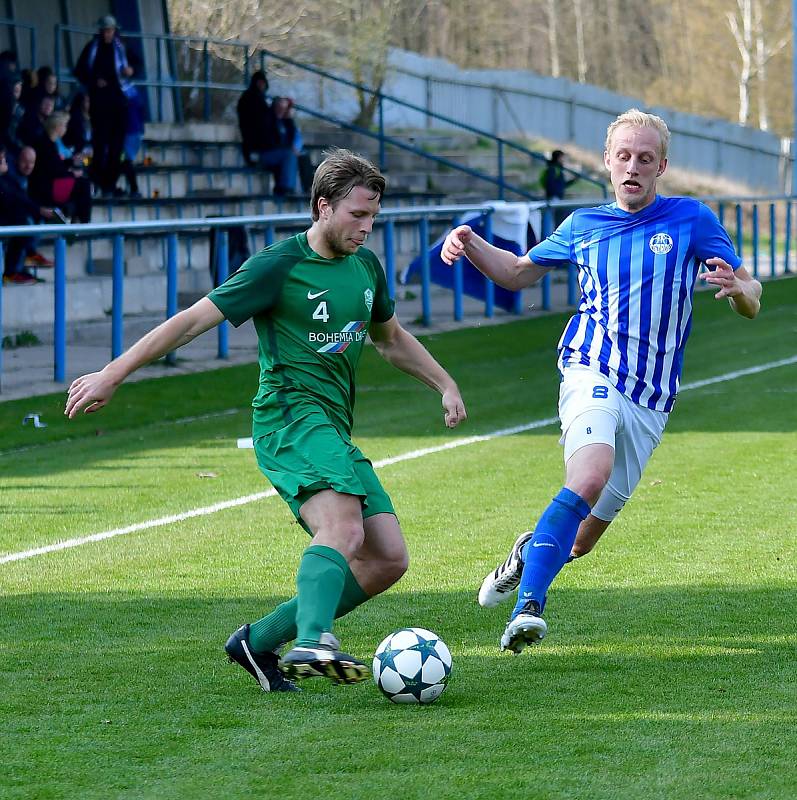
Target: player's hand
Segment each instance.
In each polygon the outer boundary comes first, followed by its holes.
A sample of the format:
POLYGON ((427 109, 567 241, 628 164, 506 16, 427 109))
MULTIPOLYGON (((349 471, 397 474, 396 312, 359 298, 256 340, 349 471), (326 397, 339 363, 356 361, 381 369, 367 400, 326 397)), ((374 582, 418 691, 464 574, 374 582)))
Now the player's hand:
POLYGON ((714 267, 713 271, 700 273, 698 277, 706 282, 719 287, 719 291, 714 295, 716 299, 721 299, 727 297, 738 297, 744 293, 743 287, 732 267, 725 261, 717 256, 706 260, 706 265, 710 267, 714 267))
POLYGON ((460 257, 464 254, 466 244, 474 233, 469 225, 460 225, 449 232, 444 242, 441 252, 441 257, 444 262, 450 266, 460 257))
POLYGON ((453 428, 466 419, 467 415, 464 404, 458 389, 454 387, 445 391, 442 395, 442 404, 445 414, 445 425, 449 428, 453 428))
POLYGON ((92 413, 101 409, 109 402, 119 384, 110 378, 101 371, 81 376, 73 381, 69 388, 64 414, 72 419, 82 410, 86 413, 92 413))

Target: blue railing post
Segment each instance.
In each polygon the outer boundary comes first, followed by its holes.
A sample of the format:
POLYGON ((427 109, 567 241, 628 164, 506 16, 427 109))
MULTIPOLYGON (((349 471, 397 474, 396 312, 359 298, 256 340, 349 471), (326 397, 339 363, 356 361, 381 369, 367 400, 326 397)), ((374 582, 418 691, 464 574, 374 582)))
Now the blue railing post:
POLYGON ((64 382, 66 373, 66 245, 64 237, 57 237, 55 241, 54 296, 54 382, 64 382))
POLYGON ((777 247, 776 232, 775 203, 774 202, 769 205, 770 239, 770 274, 773 278, 776 274, 776 251, 777 247))
POLYGON ((387 288, 391 300, 395 300, 396 289, 395 256, 394 223, 392 219, 388 219, 383 228, 383 246, 385 254, 385 267, 387 288))
POLYGON ((737 203, 735 207, 736 217, 736 251, 740 258, 743 257, 743 215, 741 203, 737 203))
MULTIPOLYGON (((163 105, 162 90, 163 80, 162 57, 162 47, 164 43, 161 39, 157 39, 156 56, 157 91, 157 99, 158 121, 163 122, 163 105)), ((182 107, 182 97, 180 97, 180 104, 182 107)))
POLYGON ((275 226, 271 224, 266 227, 265 234, 265 243, 266 247, 270 246, 274 243, 275 239, 275 226))
POLYGON ((753 230, 752 235, 753 257, 753 274, 757 279, 759 272, 759 219, 758 206, 755 202, 752 207, 752 222, 753 230))
MULTIPOLYGON (((550 236, 554 229, 554 216, 553 209, 547 205, 543 211, 542 220, 542 238, 545 239, 550 236)), ((551 309, 551 274, 547 273, 542 279, 541 283, 542 305, 543 310, 547 311, 551 309)))
POLYGON ((724 220, 725 204, 721 201, 719 201, 718 204, 717 214, 720 225, 724 227, 724 220))
POLYGON ((792 204, 791 200, 787 200, 786 205, 785 235, 784 258, 784 273, 789 275, 790 271, 789 258, 790 260, 790 243, 792 228, 792 204))
POLYGON ((454 320, 458 322, 462 320, 464 316, 463 301, 463 294, 464 282, 462 257, 456 260, 453 266, 454 312, 454 320))
POLYGON ((500 138, 497 143, 499 148, 497 152, 498 160, 499 193, 498 199, 503 200, 505 193, 504 170, 504 159, 503 142, 500 138))
MULTIPOLYGON (((486 318, 492 318, 494 314, 494 303, 495 285, 492 280, 485 276, 485 309, 484 314, 486 318)), ((484 218, 484 237, 487 242, 493 244, 493 224, 492 213, 488 212, 484 218)))
POLYGON ((380 91, 378 95, 378 115, 379 137, 379 164, 380 170, 384 171, 386 166, 385 145, 384 114, 383 97, 380 91))
MULTIPOLYGON (((61 79, 60 69, 61 59, 60 24, 56 24, 54 27, 54 69, 55 73, 60 83, 61 79)), ((36 65, 37 61, 32 61, 32 65, 36 65)))
MULTIPOLYGON (((166 266, 167 286, 166 309, 166 319, 170 318, 177 313, 178 295, 178 284, 177 265, 178 243, 177 235, 172 233, 167 236, 167 257, 166 266)), ((176 353, 173 351, 166 355, 166 363, 173 366, 176 362, 176 353)))
MULTIPOLYGON (((222 228, 217 228, 218 234, 216 253, 217 263, 216 268, 217 282, 220 286, 228 277, 229 263, 228 232, 222 228)), ((223 359, 228 359, 228 324, 225 319, 218 327, 218 358, 223 359)))
POLYGON ((204 94, 204 120, 209 122, 211 114, 210 89, 210 65, 208 43, 207 39, 204 40, 203 55, 203 66, 204 94))
POLYGON ((429 226, 428 217, 423 216, 419 223, 419 232, 421 259, 421 270, 422 284, 421 288, 422 304, 422 324, 428 327, 431 323, 431 293, 430 282, 431 284, 429 249, 429 226))
POLYGON ((112 292, 112 360, 122 354, 123 344, 123 319, 124 297, 124 237, 116 234, 113 238, 112 292))
MULTIPOLYGON (((30 32, 30 38, 31 66, 34 66, 38 64, 37 49, 37 42, 36 31, 33 27, 30 32)), ((58 72, 56 70, 56 76, 58 76, 58 72)), ((60 75, 59 78, 60 81, 60 75)))

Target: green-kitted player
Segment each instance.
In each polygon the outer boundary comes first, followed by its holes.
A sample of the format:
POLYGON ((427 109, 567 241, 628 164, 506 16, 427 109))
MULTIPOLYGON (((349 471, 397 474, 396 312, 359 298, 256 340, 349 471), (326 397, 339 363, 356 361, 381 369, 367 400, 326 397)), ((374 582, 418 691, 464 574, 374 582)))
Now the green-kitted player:
POLYGON ((317 169, 311 192, 312 225, 307 231, 260 251, 212 293, 154 329, 102 370, 78 378, 71 384, 65 412, 71 418, 81 411, 94 412, 106 405, 121 382, 135 370, 188 342, 227 319, 236 327, 252 317, 259 340, 260 384, 253 402, 253 438, 258 464, 313 539, 301 558, 296 580, 297 594, 257 622, 240 627, 224 646, 229 657, 250 672, 265 691, 295 691, 291 678, 325 676, 338 683, 354 683, 368 676, 368 667, 343 651, 332 633, 333 621, 395 583, 408 568, 407 549, 390 499, 381 485, 370 462, 350 440, 355 392, 355 370, 367 334, 385 360, 441 393, 446 425, 452 428, 467 417, 457 384, 427 351, 396 319, 381 264, 373 253, 362 246, 373 227, 385 187, 385 179, 370 162, 346 150, 331 152, 317 169), (276 650, 294 639, 294 647, 279 660, 276 650))

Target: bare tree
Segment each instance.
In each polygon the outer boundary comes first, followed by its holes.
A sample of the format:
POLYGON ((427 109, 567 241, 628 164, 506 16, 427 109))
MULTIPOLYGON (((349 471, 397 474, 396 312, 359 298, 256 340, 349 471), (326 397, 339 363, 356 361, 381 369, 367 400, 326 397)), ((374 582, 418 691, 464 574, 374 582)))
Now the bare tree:
POLYGON ((577 69, 578 81, 585 84, 587 73, 587 63, 584 42, 584 17, 582 0, 573 0, 573 7, 575 19, 577 55, 577 69))
POLYGON ((553 77, 560 77, 560 65, 557 35, 557 17, 556 0, 546 0, 547 22, 548 43, 550 59, 550 72, 553 77))

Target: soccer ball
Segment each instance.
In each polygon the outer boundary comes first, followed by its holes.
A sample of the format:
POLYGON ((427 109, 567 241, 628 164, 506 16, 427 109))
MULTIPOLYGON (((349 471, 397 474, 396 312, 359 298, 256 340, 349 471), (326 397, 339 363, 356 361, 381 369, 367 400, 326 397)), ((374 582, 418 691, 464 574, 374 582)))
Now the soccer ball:
POLYGON ((389 635, 379 644, 373 659, 373 677, 377 686, 388 699, 395 703, 412 703, 429 704, 438 699, 443 692, 450 676, 452 667, 452 658, 448 647, 437 635, 426 629, 414 627, 399 630, 389 635))

